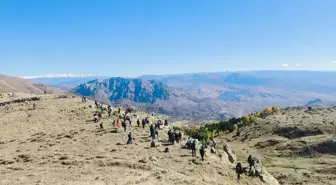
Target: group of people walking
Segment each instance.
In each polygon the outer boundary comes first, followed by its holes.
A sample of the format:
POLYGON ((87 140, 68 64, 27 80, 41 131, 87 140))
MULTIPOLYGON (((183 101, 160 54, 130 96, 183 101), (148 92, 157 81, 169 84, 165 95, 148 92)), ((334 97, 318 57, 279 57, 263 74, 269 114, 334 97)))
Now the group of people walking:
MULTIPOLYGON (((197 158, 197 151, 198 149, 203 162, 206 154, 206 149, 209 143, 201 145, 199 141, 200 140, 189 137, 184 147, 185 148, 191 150, 192 156, 197 158)), ((163 125, 168 127, 168 121, 166 120, 162 121, 160 120, 156 123, 150 125, 150 136, 154 142, 159 136, 159 131, 163 125)), ((174 130, 172 129, 168 131, 168 140, 170 144, 174 145, 175 143, 179 143, 182 139, 182 132, 179 130, 174 130)), ((131 118, 124 114, 121 120, 121 125, 124 129, 125 133, 127 130, 127 120, 130 126, 132 123, 131 118)), ((237 180, 240 180, 242 175, 245 171, 241 163, 239 161, 236 166, 237 180)), ((149 118, 147 117, 141 120, 137 119, 137 125, 139 128, 142 124, 142 129, 148 124, 150 124, 149 118)), ((250 155, 247 160, 251 173, 252 168, 255 164, 255 159, 250 155)), ((135 138, 133 134, 129 131, 128 137, 127 144, 134 144, 135 138)), ((94 122, 98 122, 102 117, 100 112, 96 111, 94 115, 94 122)), ((120 127, 120 122, 118 118, 116 121, 113 121, 113 126, 120 127)), ((112 110, 110 105, 107 106, 107 112, 110 118, 112 110)), ((216 142, 213 138, 211 141, 212 143, 211 147, 216 148, 216 142)), ((95 103, 97 109, 102 108, 96 101, 95 103)), ((85 96, 82 97, 82 102, 86 102, 87 100, 85 96)), ((118 111, 120 114, 120 107, 118 111)), ((101 128, 103 128, 102 125, 101 123, 101 128)))
POLYGON ((169 130, 168 133, 168 139, 170 143, 174 145, 176 143, 174 142, 179 143, 180 143, 180 142, 182 139, 182 134, 180 130, 176 131, 178 130, 169 130))

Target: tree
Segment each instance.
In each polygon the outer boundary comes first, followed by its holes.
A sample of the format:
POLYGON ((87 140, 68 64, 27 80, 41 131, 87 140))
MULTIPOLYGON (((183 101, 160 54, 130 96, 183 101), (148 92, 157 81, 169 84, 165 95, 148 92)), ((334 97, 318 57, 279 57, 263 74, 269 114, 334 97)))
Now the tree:
POLYGON ((255 115, 255 117, 260 117, 261 115, 261 113, 260 112, 256 112, 255 115))
POLYGON ((250 116, 243 116, 242 120, 243 122, 243 124, 249 124, 250 122, 250 116))
POLYGON ((268 107, 264 109, 262 113, 263 116, 267 116, 271 114, 272 114, 272 108, 268 107))
POLYGON ((252 115, 249 116, 250 123, 256 122, 258 119, 256 116, 252 115))

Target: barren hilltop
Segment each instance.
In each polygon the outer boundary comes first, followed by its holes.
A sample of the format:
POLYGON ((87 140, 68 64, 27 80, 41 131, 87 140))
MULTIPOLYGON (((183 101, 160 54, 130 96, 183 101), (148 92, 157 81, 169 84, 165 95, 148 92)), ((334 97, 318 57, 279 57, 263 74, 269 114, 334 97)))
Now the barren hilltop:
MULTIPOLYGON (((35 102, 36 106, 34 111, 32 104, 20 103, 11 104, 0 108, 1 123, 0 142, 0 172, 2 177, 0 184, 107 184, 212 184, 250 184, 255 185, 266 184, 258 178, 243 176, 241 181, 237 181, 234 167, 220 145, 217 154, 213 154, 208 150, 205 162, 198 157, 192 157, 190 150, 182 149, 188 136, 184 136, 182 142, 171 146, 167 141, 167 131, 172 126, 164 127, 159 131, 159 145, 152 149, 148 125, 145 129, 135 126, 136 119, 132 117, 132 126, 128 127, 126 133, 112 125, 113 120, 117 120, 117 114, 110 117, 105 113, 99 123, 92 122, 93 114, 96 110, 94 102, 90 101, 83 103, 79 97, 52 95, 39 95, 40 100, 35 102), (135 136, 135 144, 126 145, 128 132, 132 132, 135 136), (164 152, 168 146, 169 152, 164 152), (102 122, 103 128, 99 126, 102 122)), ((137 118, 149 117, 150 122, 154 123, 159 119, 167 119, 158 115, 149 115, 143 112, 136 112, 137 118)), ((114 114, 118 109, 113 106, 114 114)), ((31 95, 19 94, 26 97, 31 95)), ((126 110, 122 109, 121 114, 126 110)))

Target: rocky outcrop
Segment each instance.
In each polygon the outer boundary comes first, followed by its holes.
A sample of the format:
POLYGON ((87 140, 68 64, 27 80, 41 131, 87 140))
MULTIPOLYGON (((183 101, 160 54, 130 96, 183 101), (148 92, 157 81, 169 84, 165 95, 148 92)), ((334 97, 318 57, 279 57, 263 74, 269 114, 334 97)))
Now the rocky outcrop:
POLYGON ((228 156, 229 161, 232 163, 236 163, 237 159, 236 156, 232 151, 231 147, 226 143, 224 143, 223 149, 224 151, 228 156))
POLYGON ((253 158, 254 163, 253 168, 254 169, 250 172, 250 176, 260 177, 261 181, 268 185, 280 185, 278 181, 272 175, 268 173, 266 167, 264 167, 262 163, 259 159, 255 158, 253 158))
POLYGON ((265 167, 263 167, 261 173, 259 177, 260 177, 260 178, 265 184, 270 185, 280 185, 280 184, 277 179, 272 176, 272 175, 268 173, 265 167))
POLYGON ((120 78, 113 78, 102 80, 94 80, 84 84, 82 84, 73 90, 74 93, 86 96, 89 96, 102 101, 110 101, 114 102, 120 100, 129 100, 133 102, 142 103, 153 103, 159 100, 166 100, 169 98, 169 94, 167 86, 159 82, 152 80, 148 81, 140 79, 128 79, 118 77, 120 78))

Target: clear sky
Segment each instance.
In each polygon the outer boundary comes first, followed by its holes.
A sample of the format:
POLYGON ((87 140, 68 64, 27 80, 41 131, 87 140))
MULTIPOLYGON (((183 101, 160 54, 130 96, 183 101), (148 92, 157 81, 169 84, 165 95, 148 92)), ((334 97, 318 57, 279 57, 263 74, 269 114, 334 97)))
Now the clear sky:
POLYGON ((6 0, 0 0, 0 73, 18 76, 55 74, 64 73, 80 73, 97 75, 126 76, 132 77, 144 74, 162 74, 243 70, 280 69, 336 70, 336 0, 131 0, 6 0))

